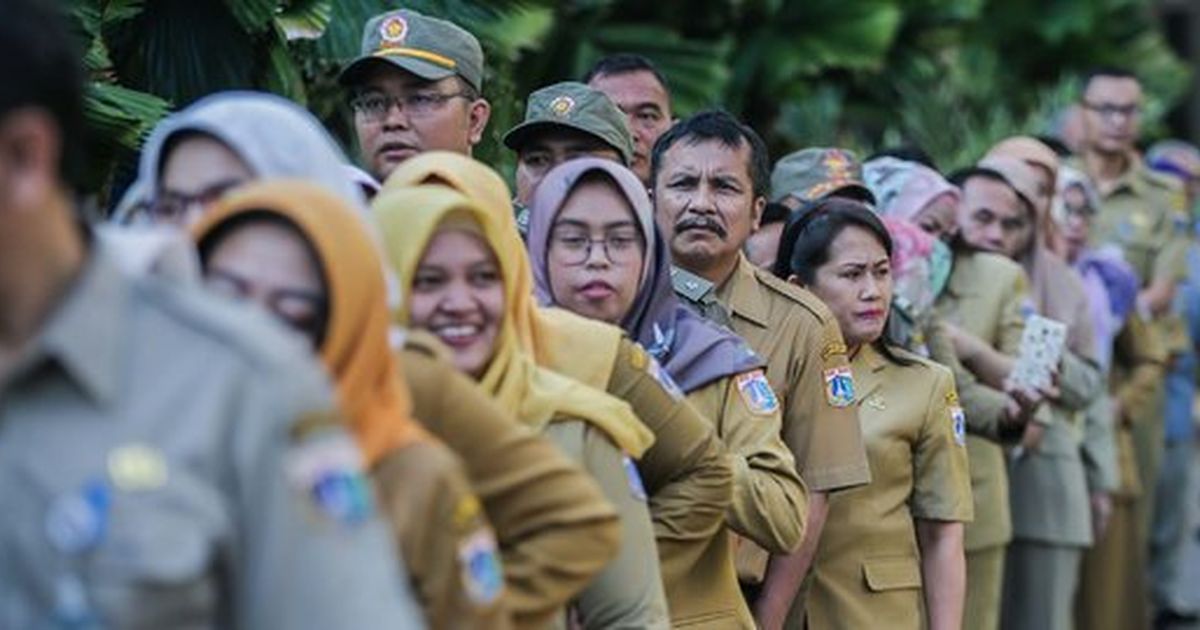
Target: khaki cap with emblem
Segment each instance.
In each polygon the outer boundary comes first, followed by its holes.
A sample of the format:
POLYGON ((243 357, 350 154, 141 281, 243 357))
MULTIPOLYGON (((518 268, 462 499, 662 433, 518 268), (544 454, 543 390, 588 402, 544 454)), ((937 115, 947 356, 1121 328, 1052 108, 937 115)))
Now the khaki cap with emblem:
POLYGON ((790 154, 778 160, 771 175, 771 201, 779 202, 790 196, 804 203, 814 202, 833 193, 838 192, 864 202, 874 204, 876 199, 863 181, 861 164, 852 152, 838 148, 808 148, 790 154))
POLYGON ((605 94, 582 83, 574 82, 561 82, 535 91, 528 97, 524 121, 508 131, 503 139, 505 145, 515 151, 519 151, 533 133, 547 128, 562 127, 577 130, 597 138, 610 146, 618 152, 627 166, 631 163, 633 154, 633 141, 623 113, 605 94))
POLYGON ((455 24, 410 10, 402 9, 377 15, 366 23, 363 33, 361 55, 345 67, 339 76, 341 85, 353 85, 360 81, 366 69, 381 63, 388 63, 424 79, 435 81, 458 75, 476 91, 482 90, 484 57, 480 44, 472 34, 455 24))
POLYGON ((1032 166, 1022 159, 1005 155, 988 155, 975 166, 954 175, 951 179, 956 182, 964 182, 973 175, 990 175, 1001 179, 1032 209, 1037 210, 1038 175, 1032 166))

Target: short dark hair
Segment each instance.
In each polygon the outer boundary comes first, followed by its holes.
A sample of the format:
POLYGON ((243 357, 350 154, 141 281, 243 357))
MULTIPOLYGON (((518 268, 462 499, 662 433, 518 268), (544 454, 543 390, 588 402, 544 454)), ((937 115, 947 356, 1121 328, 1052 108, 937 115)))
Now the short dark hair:
POLYGON ((929 153, 919 146, 911 144, 897 146, 884 148, 869 156, 864 162, 886 157, 891 157, 897 159, 921 164, 934 170, 938 170, 932 157, 929 153))
POLYGON ((632 53, 617 53, 603 57, 596 62, 584 77, 583 83, 589 83, 596 77, 626 74, 641 71, 650 72, 662 86, 665 91, 670 92, 669 85, 665 76, 651 60, 644 56, 632 53))
POLYGON ((1140 84, 1142 80, 1134 73, 1127 69, 1115 66, 1096 66, 1088 69, 1082 76, 1082 80, 1080 84, 1080 96, 1081 100, 1094 80, 1098 78, 1103 78, 1130 79, 1136 81, 1140 84))
POLYGON ((753 186, 753 192, 756 197, 767 197, 770 185, 770 160, 765 143, 753 129, 723 110, 706 110, 677 122, 657 140, 652 150, 651 165, 651 182, 657 181, 663 156, 673 145, 682 140, 692 144, 714 140, 731 149, 738 149, 745 143, 750 149, 750 162, 747 167, 753 186))
POLYGON ((1072 154, 1071 149, 1058 137, 1047 134, 1036 135, 1035 138, 1050 148, 1061 158, 1069 158, 1072 154))
POLYGON ((80 62, 82 55, 68 28, 66 17, 56 3, 46 0, 7 0, 0 24, 0 75, 4 78, 0 85, 0 120, 18 108, 33 107, 48 111, 58 128, 62 145, 59 173, 64 183, 77 187, 81 186, 84 160, 81 149, 84 142, 84 73, 80 62))
POLYGON ((760 218, 760 226, 764 226, 776 223, 786 223, 792 211, 788 206, 778 202, 769 202, 766 205, 760 218))

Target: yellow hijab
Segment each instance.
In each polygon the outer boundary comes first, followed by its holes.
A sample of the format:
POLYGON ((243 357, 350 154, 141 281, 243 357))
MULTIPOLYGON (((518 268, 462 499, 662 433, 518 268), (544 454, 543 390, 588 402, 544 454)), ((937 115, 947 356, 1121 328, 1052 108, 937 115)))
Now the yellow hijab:
MULTIPOLYGON (((607 388, 623 334, 621 328, 583 317, 560 308, 543 308, 535 306, 531 283, 529 292, 522 292, 517 298, 520 302, 517 308, 518 318, 514 323, 516 333, 524 349, 535 357, 538 364, 603 391, 607 388)), ((515 243, 522 243, 513 212, 510 190, 501 177, 490 167, 465 155, 449 152, 427 152, 404 161, 389 177, 383 187, 383 191, 425 184, 436 184, 449 187, 463 194, 493 221, 504 238, 515 243)), ((523 255, 513 263, 517 265, 516 275, 521 278, 532 278, 528 257, 523 255)))
MULTIPOLYGON (((492 359, 480 382, 483 388, 527 425, 539 430, 554 419, 568 417, 589 421, 604 430, 619 447, 632 456, 639 457, 653 444, 654 436, 636 417, 627 403, 560 374, 538 366, 520 342, 517 325, 530 321, 532 278, 519 237, 503 230, 491 217, 465 196, 444 186, 419 186, 399 189, 393 186, 377 195, 372 205, 384 241, 388 259, 406 296, 411 287, 414 275, 428 245, 440 229, 453 229, 465 219, 473 221, 497 258, 504 284, 505 310, 492 359)), ((407 326, 409 321, 408 307, 401 305, 395 313, 399 323, 407 326)))
POLYGON ((225 223, 244 215, 264 212, 285 218, 301 232, 314 249, 327 286, 328 318, 319 357, 335 379, 338 398, 370 466, 391 451, 427 436, 412 417, 410 394, 402 376, 402 371, 389 346, 389 312, 383 264, 367 224, 351 207, 319 186, 300 180, 274 180, 246 185, 219 202, 191 231, 196 242, 200 245, 225 223))

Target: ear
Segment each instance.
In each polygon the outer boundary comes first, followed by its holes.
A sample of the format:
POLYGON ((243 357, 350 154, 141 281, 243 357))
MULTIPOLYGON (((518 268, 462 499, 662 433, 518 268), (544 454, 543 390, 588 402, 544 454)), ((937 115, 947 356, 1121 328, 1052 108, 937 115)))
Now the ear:
POLYGON ((58 185, 61 142, 57 125, 46 112, 35 108, 21 108, 13 111, 0 120, 0 209, 41 208, 47 198, 58 185))
POLYGON ((468 114, 469 134, 468 139, 470 144, 474 146, 481 142, 483 133, 486 128, 490 118, 491 111, 490 104, 486 99, 480 98, 471 103, 468 114))
POLYGON ((759 230, 761 219, 767 203, 767 199, 761 195, 755 198, 752 208, 752 228, 751 233, 756 232, 759 230))
POLYGON ((787 282, 789 283, 803 288, 807 288, 798 275, 794 274, 788 275, 787 282))

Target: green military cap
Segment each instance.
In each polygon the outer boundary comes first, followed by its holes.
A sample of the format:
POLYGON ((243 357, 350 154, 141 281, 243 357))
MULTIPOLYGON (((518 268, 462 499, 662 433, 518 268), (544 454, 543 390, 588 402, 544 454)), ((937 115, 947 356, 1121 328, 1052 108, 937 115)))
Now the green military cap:
POLYGON ((633 153, 633 142, 624 113, 603 93, 579 82, 562 82, 535 91, 528 97, 524 121, 508 131, 503 138, 504 144, 515 151, 519 151, 531 134, 543 129, 561 127, 577 130, 595 137, 617 150, 626 165, 631 164, 633 153))
POLYGON ((855 199, 874 204, 874 196, 863 181, 861 164, 852 152, 837 148, 809 148, 789 154, 777 162, 771 176, 771 201, 779 202, 790 196, 807 203, 814 202, 835 192, 840 192, 855 199))
POLYGON ((479 41, 470 33, 451 22, 427 16, 412 10, 400 9, 375 16, 366 23, 363 33, 361 55, 344 68, 338 79, 344 85, 358 83, 365 69, 375 64, 386 62, 422 78, 434 81, 458 75, 477 91, 482 89, 484 57, 479 41))

